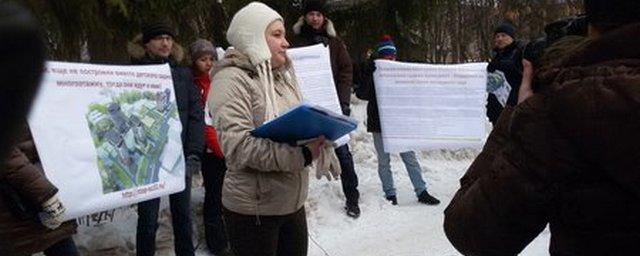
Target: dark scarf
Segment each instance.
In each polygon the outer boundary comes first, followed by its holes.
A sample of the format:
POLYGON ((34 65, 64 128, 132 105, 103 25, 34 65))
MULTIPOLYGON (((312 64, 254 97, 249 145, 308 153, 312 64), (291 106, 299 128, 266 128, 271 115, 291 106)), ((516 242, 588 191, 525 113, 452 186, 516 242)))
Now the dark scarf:
POLYGON ((132 64, 139 65, 143 65, 162 64, 169 63, 170 67, 174 68, 177 64, 175 60, 170 56, 166 58, 154 56, 149 54, 150 53, 146 53, 142 58, 138 59, 132 59, 132 64))
POLYGON ((314 44, 323 43, 325 46, 329 44, 329 36, 325 28, 326 24, 324 25, 319 29, 315 29, 307 24, 305 23, 301 28, 301 36, 305 37, 306 38, 313 42, 314 44))

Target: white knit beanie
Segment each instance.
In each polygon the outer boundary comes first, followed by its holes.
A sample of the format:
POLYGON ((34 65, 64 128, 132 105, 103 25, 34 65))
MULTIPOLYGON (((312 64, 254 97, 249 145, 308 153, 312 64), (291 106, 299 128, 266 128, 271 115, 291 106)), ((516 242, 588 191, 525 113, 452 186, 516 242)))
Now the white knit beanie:
POLYGON ((282 16, 275 11, 264 4, 259 2, 252 2, 238 11, 234 16, 227 32, 227 38, 228 42, 241 52, 249 56, 252 64, 256 66, 271 58, 271 54, 265 38, 265 33, 266 29, 270 23, 278 19, 283 20, 282 16))
POLYGON ((265 120, 269 120, 277 116, 278 112, 276 101, 276 96, 274 85, 274 76, 272 71, 271 58, 272 56, 266 40, 266 29, 274 20, 284 20, 277 12, 262 3, 256 2, 252 2, 238 11, 234 16, 227 32, 227 41, 239 51, 247 55, 250 59, 251 64, 255 66, 262 84, 265 97, 265 120))

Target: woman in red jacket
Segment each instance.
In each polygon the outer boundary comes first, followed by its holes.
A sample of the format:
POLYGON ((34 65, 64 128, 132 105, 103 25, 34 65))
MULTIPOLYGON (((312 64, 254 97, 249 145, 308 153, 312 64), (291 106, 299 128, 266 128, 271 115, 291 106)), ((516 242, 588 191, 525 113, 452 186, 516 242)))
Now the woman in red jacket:
POLYGON ((201 103, 205 110, 205 134, 206 152, 203 160, 202 173, 204 181, 205 190, 204 209, 203 215, 205 227, 205 238, 207 246, 212 253, 216 255, 224 255, 229 251, 227 238, 222 220, 221 205, 221 191, 224 177, 226 170, 226 166, 223 153, 219 146, 215 128, 211 124, 212 119, 205 107, 209 91, 211 85, 210 72, 217 57, 216 51, 211 42, 203 39, 198 39, 192 44, 190 48, 194 81, 200 90, 201 94, 201 103))

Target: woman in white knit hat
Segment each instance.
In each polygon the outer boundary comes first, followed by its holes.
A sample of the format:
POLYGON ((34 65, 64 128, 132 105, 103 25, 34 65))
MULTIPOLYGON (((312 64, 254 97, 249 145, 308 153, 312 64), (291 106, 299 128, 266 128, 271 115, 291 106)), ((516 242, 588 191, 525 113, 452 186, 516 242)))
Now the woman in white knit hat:
POLYGON ((314 159, 319 158, 318 170, 334 170, 333 174, 339 173, 339 165, 331 147, 327 147, 324 138, 316 138, 304 146, 300 147, 251 136, 250 131, 265 122, 276 117, 301 101, 302 96, 286 52, 289 44, 285 38, 285 30, 283 19, 278 13, 261 3, 253 2, 243 8, 234 15, 227 33, 227 39, 234 48, 229 50, 214 69, 211 93, 207 101, 214 125, 218 130, 218 138, 229 169, 225 175, 222 193, 223 214, 232 250, 236 256, 277 255, 297 256, 307 254, 307 230, 304 203, 307 198, 309 167, 314 159))

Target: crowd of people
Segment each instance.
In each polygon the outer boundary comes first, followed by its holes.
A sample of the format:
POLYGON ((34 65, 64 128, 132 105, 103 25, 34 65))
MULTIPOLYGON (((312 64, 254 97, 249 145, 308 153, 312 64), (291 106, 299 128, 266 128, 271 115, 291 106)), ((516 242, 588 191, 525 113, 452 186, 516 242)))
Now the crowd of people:
MULTIPOLYGON (((588 30, 587 34, 565 36, 548 46, 535 64, 525 58, 523 42, 517 40, 515 27, 505 22, 494 30, 494 55, 486 71, 503 73, 511 91, 503 104, 491 92, 487 101, 487 117, 495 125, 484 147, 460 181, 461 186, 445 210, 444 230, 453 246, 464 255, 517 255, 549 224, 551 232, 550 254, 555 255, 630 255, 640 250, 640 136, 636 135, 640 127, 640 2, 624 0, 584 0, 588 30)), ((203 219, 207 249, 215 255, 307 255, 308 241, 305 203, 307 198, 310 171, 318 177, 339 178, 344 192, 346 216, 356 219, 360 216, 358 178, 349 145, 336 148, 322 136, 310 140, 303 145, 280 143, 250 135, 250 131, 301 102, 303 98, 287 48, 323 44, 329 48, 332 73, 342 113, 350 116, 350 101, 354 85, 356 96, 367 101, 367 131, 373 135, 382 195, 394 206, 398 201, 390 165, 390 154, 384 151, 373 73, 376 59, 397 60, 397 49, 390 36, 384 34, 366 64, 359 66, 353 64, 344 41, 340 39, 322 1, 307 0, 300 17, 292 26, 293 35, 287 35, 287 24, 281 15, 263 3, 255 2, 246 5, 233 16, 226 35, 232 47, 219 57, 211 41, 198 39, 186 50, 176 42, 176 32, 169 24, 160 20, 149 21, 127 47, 132 65, 169 64, 182 128, 181 136, 186 167, 185 190, 169 196, 176 255, 194 255, 190 197, 192 175, 202 172, 205 194, 203 219), (181 65, 186 57, 190 66, 181 65)), ((25 116, 41 75, 44 48, 35 21, 22 9, 4 3, 0 7, 0 45, 2 74, 13 83, 8 86, 3 83, 0 105, 4 108, 17 106, 16 112, 2 112, 1 153, 3 160, 0 170, 0 255, 28 255, 42 251, 47 255, 80 255, 72 238, 77 226, 74 221, 62 222, 66 209, 57 196, 58 189, 45 177, 25 116), (25 64, 16 72, 13 61, 25 64)), ((160 198, 139 202, 136 241, 136 255, 155 255, 160 198)), ((400 152, 419 204, 436 205, 441 202, 428 192, 415 151, 400 152)))

